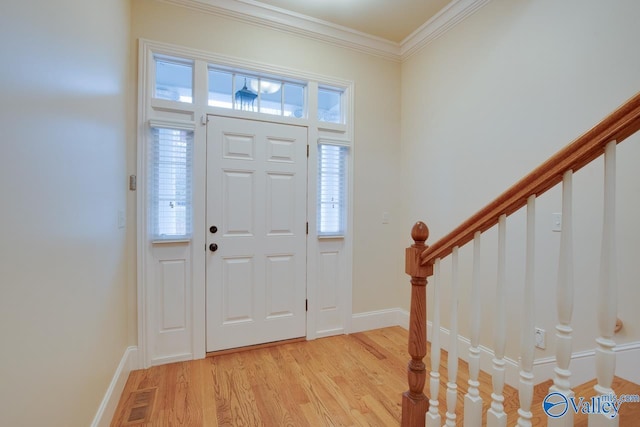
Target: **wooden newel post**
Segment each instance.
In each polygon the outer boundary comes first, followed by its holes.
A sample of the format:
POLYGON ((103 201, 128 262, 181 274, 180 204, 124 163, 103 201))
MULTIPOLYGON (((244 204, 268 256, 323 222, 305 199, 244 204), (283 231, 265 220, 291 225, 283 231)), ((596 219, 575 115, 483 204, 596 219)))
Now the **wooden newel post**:
POLYGON ((426 371, 423 359, 427 353, 426 338, 426 291, 427 277, 434 273, 432 264, 421 266, 421 253, 428 247, 424 244, 430 234, 427 226, 422 222, 417 222, 412 229, 411 235, 414 242, 412 246, 406 249, 406 273, 411 276, 411 285, 412 289, 411 300, 408 351, 411 358, 407 366, 409 390, 403 393, 402 404, 402 427, 425 427, 425 415, 429 407, 428 398, 423 392, 426 379, 426 371))

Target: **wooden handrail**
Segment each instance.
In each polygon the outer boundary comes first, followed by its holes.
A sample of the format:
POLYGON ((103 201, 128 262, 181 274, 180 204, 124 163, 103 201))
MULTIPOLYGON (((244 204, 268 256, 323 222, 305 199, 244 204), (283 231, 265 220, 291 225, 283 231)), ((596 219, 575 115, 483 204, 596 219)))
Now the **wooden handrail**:
POLYGON ((451 232, 430 246, 421 253, 421 265, 431 264, 438 258, 443 258, 449 255, 456 246, 460 247, 472 240, 474 235, 477 231, 484 232, 498 223, 499 217, 503 214, 510 215, 526 205, 528 197, 532 195, 539 196, 562 181, 564 172, 570 170, 577 171, 604 153, 605 145, 611 141, 621 142, 636 132, 640 129, 640 93, 638 93, 598 124, 554 155, 482 209, 465 221, 451 232))

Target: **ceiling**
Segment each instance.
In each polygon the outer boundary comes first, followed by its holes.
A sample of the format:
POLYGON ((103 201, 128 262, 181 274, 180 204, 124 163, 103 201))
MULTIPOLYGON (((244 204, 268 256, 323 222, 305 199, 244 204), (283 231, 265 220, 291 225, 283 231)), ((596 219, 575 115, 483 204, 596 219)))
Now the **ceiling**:
POLYGON ((311 17, 349 28, 394 42, 400 43, 408 36, 445 7, 452 0, 261 0, 252 4, 260 3, 311 17))

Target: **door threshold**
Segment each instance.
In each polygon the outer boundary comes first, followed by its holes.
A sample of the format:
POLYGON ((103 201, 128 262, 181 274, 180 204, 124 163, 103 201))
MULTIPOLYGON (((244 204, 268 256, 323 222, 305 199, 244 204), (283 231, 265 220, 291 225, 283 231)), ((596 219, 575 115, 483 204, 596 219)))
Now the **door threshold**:
POLYGON ((306 341, 306 337, 300 337, 291 339, 283 340, 260 344, 241 347, 209 352, 206 353, 206 357, 212 357, 254 350, 267 348, 282 345, 295 343, 302 342, 306 341))

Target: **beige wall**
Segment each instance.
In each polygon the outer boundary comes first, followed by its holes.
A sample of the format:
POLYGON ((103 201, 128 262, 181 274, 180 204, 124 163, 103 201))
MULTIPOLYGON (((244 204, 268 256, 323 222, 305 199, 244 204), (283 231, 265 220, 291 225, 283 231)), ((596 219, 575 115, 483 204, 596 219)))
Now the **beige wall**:
MULTIPOLYGON (((620 1, 495 0, 404 63, 402 69, 402 163, 406 209, 403 219, 407 227, 418 218, 427 221, 435 241, 503 191, 546 158, 585 131, 639 90, 640 56, 635 55, 640 34, 640 3, 632 0, 620 1)), ((574 183, 576 299, 574 317, 576 351, 595 347, 595 293, 602 222, 602 163, 598 162, 575 174, 574 183)), ((618 197, 618 256, 620 291, 619 313, 626 325, 617 342, 640 341, 640 312, 634 307, 640 299, 638 251, 640 206, 637 165, 640 160, 640 146, 637 135, 619 146, 618 197)), ((555 289, 559 233, 551 233, 551 212, 561 212, 560 192, 555 190, 537 200, 537 261, 536 283, 537 325, 547 330, 548 352, 537 352, 536 357, 553 355, 553 336, 555 323, 555 289)), ((524 218, 520 212, 509 219, 508 257, 508 356, 518 357, 521 290, 524 278, 524 218)), ((482 344, 491 346, 493 310, 489 308, 495 292, 495 232, 489 232, 483 242, 483 296, 484 307, 482 344)), ((461 304, 463 335, 469 336, 468 323, 469 284, 464 283, 461 304)), ((462 250, 462 279, 470 278, 471 250, 462 250)), ((443 263, 446 281, 450 277, 450 263, 443 263)))
POLYGON ((1 87, 0 124, 3 153, 0 157, 0 193, 3 204, 0 225, 0 348, 0 426, 86 426, 91 423, 126 347, 125 231, 117 227, 117 211, 125 209, 126 176, 125 171, 126 136, 125 121, 126 64, 128 56, 129 2, 125 0, 62 1, 48 2, 27 1, 4 3, 0 17, 1 87))
MULTIPOLYGON (((401 301, 396 289, 398 272, 402 260, 402 243, 398 238, 398 226, 401 213, 398 187, 400 183, 398 174, 400 155, 399 145, 400 95, 400 64, 323 43, 277 31, 149 0, 133 1, 131 42, 133 51, 132 59, 134 66, 137 62, 137 40, 141 38, 178 45, 210 52, 348 80, 355 81, 354 203, 353 313, 396 307, 401 301), (382 214, 385 210, 390 212, 391 223, 382 226, 382 214)), ((130 159, 136 159, 135 143, 131 142, 128 153, 130 159)), ((137 73, 132 69, 131 80, 135 85, 137 73)), ((135 105, 136 100, 133 96, 130 101, 135 105)))

